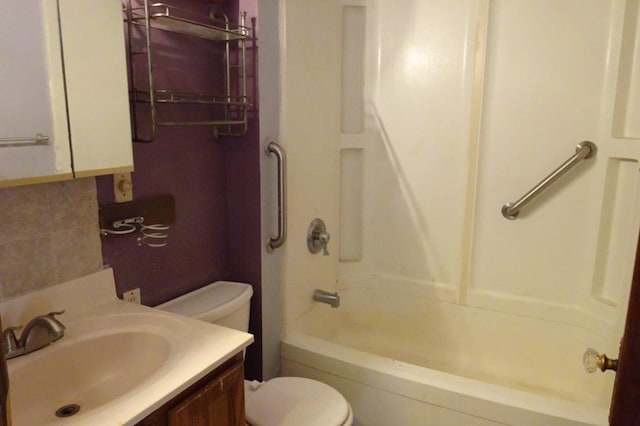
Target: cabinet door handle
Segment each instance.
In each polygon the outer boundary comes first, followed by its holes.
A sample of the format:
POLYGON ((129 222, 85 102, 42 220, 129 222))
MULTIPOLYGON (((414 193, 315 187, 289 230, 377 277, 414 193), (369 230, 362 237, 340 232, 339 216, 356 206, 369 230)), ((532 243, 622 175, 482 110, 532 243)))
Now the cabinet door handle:
POLYGON ((266 150, 268 156, 272 154, 276 157, 277 163, 277 186, 278 208, 278 232, 276 236, 270 236, 267 245, 267 251, 271 252, 284 244, 286 240, 286 232, 287 222, 286 211, 287 207, 286 200, 286 156, 282 147, 272 140, 269 139, 266 150))
POLYGON ((38 133, 34 136, 26 137, 0 137, 0 147, 15 147, 26 146, 45 145, 49 145, 49 136, 38 133))

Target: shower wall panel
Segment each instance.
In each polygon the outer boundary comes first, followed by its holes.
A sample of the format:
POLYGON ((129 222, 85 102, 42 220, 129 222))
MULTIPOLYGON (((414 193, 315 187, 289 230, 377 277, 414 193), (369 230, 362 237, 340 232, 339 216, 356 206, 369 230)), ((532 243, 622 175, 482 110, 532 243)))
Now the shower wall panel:
POLYGON ((470 287, 467 300, 471 305, 585 326, 607 335, 613 334, 620 316, 624 314, 634 252, 627 239, 635 241, 638 230, 638 215, 634 215, 638 199, 637 160, 640 156, 640 141, 628 139, 623 142, 613 136, 620 56, 628 53, 629 46, 623 43, 626 2, 599 0, 549 0, 533 2, 496 0, 491 2, 486 49, 486 63, 482 114, 470 287), (587 160, 532 203, 512 222, 501 215, 502 204, 516 200, 573 154, 575 144, 589 139, 598 145, 597 157, 587 160), (611 282, 613 275, 625 288, 615 288, 611 282))
POLYGON ((619 64, 617 91, 614 121, 614 133, 617 137, 640 138, 640 93, 640 55, 636 54, 640 46, 640 0, 627 0, 624 11, 622 42, 619 64))
POLYGON ((287 1, 283 9, 285 26, 281 41, 285 48, 281 60, 282 97, 280 141, 287 153, 288 169, 287 173, 288 195, 288 238, 281 250, 284 261, 283 273, 284 287, 287 296, 284 300, 284 313, 285 323, 299 316, 313 306, 312 294, 317 287, 333 292, 337 281, 338 229, 339 176, 340 86, 340 46, 341 18, 340 9, 334 1, 311 2, 287 1), (323 218, 331 237, 328 247, 330 255, 310 254, 306 239, 309 225, 314 218, 323 218))
MULTIPOLYGON (((633 228, 635 214, 629 214, 635 211, 634 198, 628 195, 637 192, 638 184, 638 161, 631 159, 611 158, 607 161, 607 166, 600 224, 593 283, 591 294, 595 302, 601 302, 610 307, 618 307, 625 298, 625 294, 628 290, 628 286, 624 285, 626 278, 624 274, 626 268, 624 256, 619 256, 617 252, 633 252, 637 240, 636 236, 628 231, 633 228)), ((602 308, 600 303, 594 303, 592 309, 602 308)))
POLYGON ((363 200, 362 193, 364 188, 363 179, 363 149, 352 149, 341 149, 340 164, 340 213, 339 222, 340 226, 339 257, 339 261, 358 261, 362 258, 363 200))
POLYGON ((364 149, 364 186, 363 253, 359 264, 341 264, 342 275, 381 274, 394 282, 416 284, 426 292, 452 301, 456 300, 459 287, 465 216, 468 191, 467 184, 470 156, 472 95, 482 2, 467 0, 419 2, 404 0, 367 2, 367 33, 365 99, 365 135, 361 140, 341 134, 342 147, 360 147, 364 149))
POLYGON ((341 133, 364 133, 364 77, 366 22, 366 10, 364 6, 344 5, 342 9, 341 50, 341 118, 340 129, 341 133))

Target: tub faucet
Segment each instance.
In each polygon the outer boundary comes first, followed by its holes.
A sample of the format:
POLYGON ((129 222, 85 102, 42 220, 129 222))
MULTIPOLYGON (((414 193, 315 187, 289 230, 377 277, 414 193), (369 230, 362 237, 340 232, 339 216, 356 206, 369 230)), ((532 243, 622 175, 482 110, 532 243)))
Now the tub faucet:
POLYGON ((340 297, 337 292, 333 293, 328 292, 320 289, 316 289, 313 295, 313 300, 319 302, 328 304, 332 307, 335 308, 339 307, 340 303, 340 297))
POLYGON ((64 335, 65 326, 53 316, 63 314, 65 311, 60 311, 38 316, 33 319, 25 326, 20 338, 16 337, 15 331, 21 329, 21 326, 13 327, 9 327, 3 331, 3 337, 5 344, 5 355, 7 359, 13 358, 22 355, 38 350, 63 337, 64 335))

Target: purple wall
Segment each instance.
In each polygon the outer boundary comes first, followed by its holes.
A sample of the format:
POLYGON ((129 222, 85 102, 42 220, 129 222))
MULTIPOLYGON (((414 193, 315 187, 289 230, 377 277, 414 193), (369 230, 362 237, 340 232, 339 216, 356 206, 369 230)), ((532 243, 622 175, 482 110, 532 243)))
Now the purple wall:
MULTIPOLYGON (((250 330, 257 341, 247 350, 246 373, 249 378, 261 378, 261 356, 260 265, 261 251, 259 173, 259 148, 257 119, 251 118, 249 134, 242 137, 222 137, 217 141, 213 141, 211 127, 184 126, 159 129, 155 141, 151 143, 134 143, 133 195, 135 199, 168 193, 174 196, 176 204, 176 223, 170 227, 167 247, 155 248, 138 246, 135 234, 103 240, 102 250, 105 263, 113 267, 118 294, 139 286, 143 304, 153 306, 217 280, 232 280, 250 283, 255 290, 252 300, 250 330)), ((154 68, 156 87, 217 94, 222 84, 221 47, 211 42, 157 32, 159 47, 154 68)), ((99 204, 113 203, 112 177, 97 178, 99 204)), ((197 116, 202 111, 196 107, 172 107, 168 112, 171 118, 197 116)), ((201 2, 183 0, 175 5, 207 11, 209 7, 201 2)), ((232 1, 226 5, 229 16, 235 17, 236 4, 232 1)), ((249 60, 249 73, 254 68, 249 60)), ((147 84, 139 80, 137 84, 147 84)))

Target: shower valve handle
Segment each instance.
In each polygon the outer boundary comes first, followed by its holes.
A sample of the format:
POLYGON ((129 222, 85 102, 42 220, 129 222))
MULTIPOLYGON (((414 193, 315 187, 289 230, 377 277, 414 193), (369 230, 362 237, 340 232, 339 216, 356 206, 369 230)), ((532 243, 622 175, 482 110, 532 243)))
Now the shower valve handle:
POLYGON ((323 255, 328 257, 329 253, 327 247, 328 243, 330 239, 330 234, 327 232, 320 232, 317 236, 317 241, 321 244, 323 251, 323 255))
POLYGON ((327 232, 325 223, 321 219, 317 218, 311 222, 308 230, 307 237, 307 245, 309 250, 313 255, 323 250, 323 255, 327 256, 329 255, 328 248, 328 244, 330 240, 330 234, 327 232))

